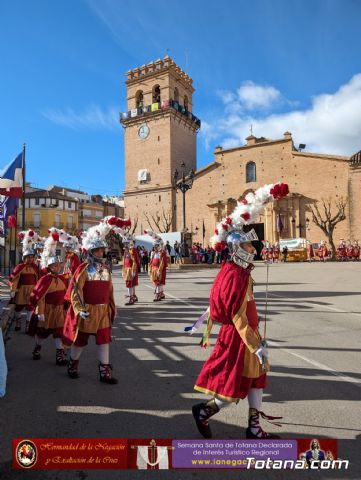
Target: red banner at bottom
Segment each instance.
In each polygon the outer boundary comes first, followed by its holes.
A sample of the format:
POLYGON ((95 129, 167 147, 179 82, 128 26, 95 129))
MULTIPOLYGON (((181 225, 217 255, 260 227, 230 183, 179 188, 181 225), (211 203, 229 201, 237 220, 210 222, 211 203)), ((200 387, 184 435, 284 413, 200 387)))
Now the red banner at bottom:
POLYGON ((171 468, 172 440, 158 439, 70 439, 38 438, 36 439, 13 439, 13 469, 128 469, 166 469, 171 468))
POLYGON ((333 439, 308 439, 292 440, 278 439, 226 440, 184 439, 180 440, 164 439, 97 439, 75 438, 66 439, 48 438, 38 438, 26 439, 13 439, 13 469, 67 469, 86 470, 97 469, 101 470, 114 469, 184 469, 193 468, 197 469, 236 468, 265 470, 272 469, 311 469, 322 470, 348 468, 348 460, 338 460, 337 441, 333 439))

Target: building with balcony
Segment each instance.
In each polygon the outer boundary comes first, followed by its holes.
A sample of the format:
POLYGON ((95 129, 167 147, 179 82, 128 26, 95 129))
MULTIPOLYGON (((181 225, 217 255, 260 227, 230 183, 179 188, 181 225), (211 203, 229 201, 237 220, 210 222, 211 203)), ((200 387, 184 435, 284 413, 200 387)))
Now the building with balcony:
POLYGON ((109 215, 113 215, 122 217, 124 214, 124 207, 122 208, 114 199, 120 197, 103 197, 100 195, 91 195, 83 191, 57 186, 51 186, 49 189, 76 201, 78 208, 78 227, 79 231, 85 230, 99 223, 102 218, 109 215))
MULTIPOLYGON (((42 236, 47 236, 49 227, 53 227, 62 228, 71 234, 75 234, 79 231, 78 222, 78 201, 51 189, 41 189, 27 188, 25 196, 25 223, 26 228, 33 228, 42 236)), ((22 217, 22 206, 20 201, 18 213, 18 229, 21 229, 22 217)))

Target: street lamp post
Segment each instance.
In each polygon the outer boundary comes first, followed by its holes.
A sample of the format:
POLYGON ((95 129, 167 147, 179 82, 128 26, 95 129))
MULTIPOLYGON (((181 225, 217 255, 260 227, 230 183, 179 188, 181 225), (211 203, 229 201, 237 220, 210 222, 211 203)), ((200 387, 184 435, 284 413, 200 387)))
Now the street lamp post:
POLYGON ((192 168, 187 175, 185 171, 186 166, 183 161, 180 166, 181 166, 182 170, 181 178, 179 180, 179 173, 177 169, 173 172, 173 182, 172 180, 173 187, 176 191, 178 190, 182 192, 183 208, 183 243, 184 253, 187 254, 186 241, 185 243, 186 221, 186 207, 185 200, 186 192, 193 187, 194 170, 192 168))

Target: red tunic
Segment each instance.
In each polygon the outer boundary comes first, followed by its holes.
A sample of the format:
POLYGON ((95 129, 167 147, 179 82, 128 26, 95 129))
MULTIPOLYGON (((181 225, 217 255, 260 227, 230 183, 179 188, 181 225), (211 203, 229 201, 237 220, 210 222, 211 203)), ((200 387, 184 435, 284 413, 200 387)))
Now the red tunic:
POLYGON ((123 277, 125 281, 126 288, 130 288, 138 286, 138 270, 140 266, 140 258, 137 249, 132 248, 127 252, 126 252, 124 256, 123 267, 123 277))
POLYGON ((166 277, 167 257, 166 253, 163 249, 161 252, 155 252, 150 262, 150 276, 155 286, 166 285, 166 277), (159 271, 159 276, 158 274, 159 271))
POLYGON ((18 306, 24 306, 28 305, 31 293, 38 279, 38 269, 35 263, 33 262, 29 264, 25 263, 21 263, 16 266, 13 271, 10 277, 9 281, 11 286, 11 290, 16 292, 14 299, 14 303, 18 306))
POLYGON ((66 281, 62 275, 55 275, 51 273, 48 273, 39 279, 30 297, 30 304, 34 312, 32 316, 29 328, 29 335, 33 336, 36 333, 41 334, 43 329, 51 329, 58 330, 58 336, 61 336, 65 316, 64 309, 64 298, 67 286, 66 281), (42 321, 39 321, 35 312, 36 307, 38 307, 38 314, 44 314, 46 318, 42 321))
POLYGON ((205 363, 198 377, 194 389, 228 401, 236 401, 247 396, 249 389, 253 387, 264 388, 266 384, 266 375, 261 369, 258 359, 254 353, 259 347, 261 340, 258 330, 258 317, 252 291, 253 282, 249 271, 231 262, 227 262, 217 275, 210 296, 210 314, 213 321, 222 324, 213 352, 205 363))
POLYGON ((142 268, 141 267, 141 260, 138 249, 134 248, 133 248, 131 253, 132 253, 136 262, 138 269, 142 268))
POLYGON ((64 299, 71 302, 71 303, 66 315, 63 333, 63 344, 69 346, 75 341, 79 333, 94 334, 103 329, 109 330, 108 334, 110 339, 110 326, 115 318, 116 310, 113 293, 113 288, 110 275, 109 278, 102 280, 89 278, 86 270, 89 263, 85 262, 80 264, 73 277, 69 285, 64 299), (89 316, 85 321, 78 317, 79 311, 83 309, 81 305, 84 305, 89 313, 89 316), (81 280, 81 286, 78 285, 81 280))

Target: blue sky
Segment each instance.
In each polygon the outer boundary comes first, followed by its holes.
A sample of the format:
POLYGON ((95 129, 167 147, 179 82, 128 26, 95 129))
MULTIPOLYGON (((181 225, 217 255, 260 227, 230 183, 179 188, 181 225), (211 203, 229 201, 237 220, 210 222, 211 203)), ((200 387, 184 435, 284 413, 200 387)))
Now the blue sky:
POLYGON ((213 149, 218 143, 226 147, 242 145, 252 123, 254 135, 279 139, 286 130, 292 131, 296 143, 307 143, 307 150, 349 155, 361 149, 361 42, 360 37, 361 3, 357 0, 223 0, 185 0, 1 0, 0 5, 0 56, 1 60, 0 117, 0 168, 21 150, 23 142, 27 143, 27 179, 38 187, 59 184, 95 193, 119 194, 124 187, 123 164, 123 131, 117 120, 118 112, 125 110, 125 74, 127 70, 164 56, 169 48, 169 55, 195 80, 194 113, 204 122, 197 143, 198 167, 213 161, 213 149))

